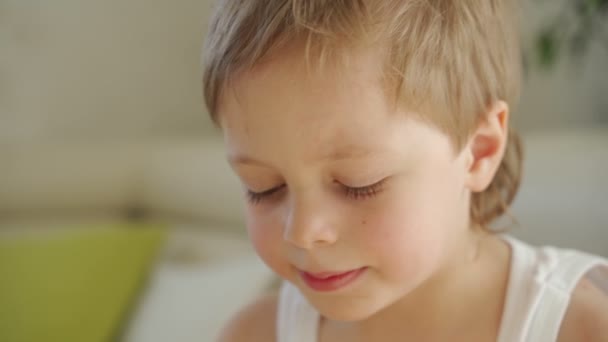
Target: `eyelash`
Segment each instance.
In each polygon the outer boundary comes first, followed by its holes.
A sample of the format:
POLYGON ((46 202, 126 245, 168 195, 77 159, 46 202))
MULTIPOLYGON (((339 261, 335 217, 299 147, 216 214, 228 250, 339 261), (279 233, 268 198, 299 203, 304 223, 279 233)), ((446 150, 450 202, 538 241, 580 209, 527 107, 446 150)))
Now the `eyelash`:
MULTIPOLYGON (((382 180, 374 184, 362 187, 353 187, 343 186, 346 197, 356 200, 360 200, 374 197, 383 190, 384 180, 382 180)), ((247 193, 248 201, 253 204, 257 204, 271 196, 282 189, 286 185, 283 185, 278 187, 261 192, 254 192, 248 189, 247 193)))
POLYGON ((382 187, 384 184, 384 179, 378 182, 371 185, 366 186, 362 187, 345 187, 345 192, 347 197, 357 200, 362 199, 371 198, 375 196, 382 191, 382 187))
POLYGON ((280 190, 285 186, 283 185, 278 187, 274 188, 261 192, 254 192, 250 190, 247 190, 247 197, 249 202, 253 204, 257 204, 268 197, 274 194, 280 190))

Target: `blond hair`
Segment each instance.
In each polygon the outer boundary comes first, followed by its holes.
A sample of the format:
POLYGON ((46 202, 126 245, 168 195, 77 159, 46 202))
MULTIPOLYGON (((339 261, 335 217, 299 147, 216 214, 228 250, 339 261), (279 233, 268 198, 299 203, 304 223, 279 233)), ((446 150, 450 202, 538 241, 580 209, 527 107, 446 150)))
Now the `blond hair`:
MULTIPOLYGON (((497 100, 505 100, 512 108, 517 101, 520 85, 520 53, 517 26, 517 0, 253 0, 219 0, 212 18, 203 56, 204 100, 213 119, 217 124, 218 101, 230 78, 239 72, 251 69, 275 49, 294 41, 303 41, 306 58, 314 57, 318 65, 348 49, 378 45, 383 52, 385 78, 392 87, 396 100, 439 128, 451 138, 456 148, 461 149, 489 109, 497 100)), ((522 152, 520 140, 511 128, 505 156, 491 185, 483 192, 473 194, 471 202, 471 220, 484 227, 505 212, 517 193, 521 176, 522 152)))

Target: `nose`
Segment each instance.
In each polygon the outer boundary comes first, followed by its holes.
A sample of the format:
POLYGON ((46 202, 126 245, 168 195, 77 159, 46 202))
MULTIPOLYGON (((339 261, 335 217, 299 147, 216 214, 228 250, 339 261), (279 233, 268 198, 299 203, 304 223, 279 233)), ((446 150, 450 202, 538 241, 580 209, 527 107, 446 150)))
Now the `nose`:
POLYGON ((338 231, 330 218, 332 213, 329 206, 311 198, 307 199, 299 198, 301 199, 292 199, 288 209, 287 218, 285 222, 284 235, 284 240, 301 249, 312 249, 316 247, 326 246, 334 244, 338 238, 338 231))

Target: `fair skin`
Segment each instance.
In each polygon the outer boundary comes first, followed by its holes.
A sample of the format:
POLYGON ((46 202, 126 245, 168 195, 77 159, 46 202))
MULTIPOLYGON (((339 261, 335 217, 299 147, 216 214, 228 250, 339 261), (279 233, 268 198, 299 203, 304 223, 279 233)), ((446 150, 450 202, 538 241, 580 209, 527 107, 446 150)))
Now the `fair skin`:
MULTIPOLYGON (((318 73, 307 68, 299 49, 287 48, 274 54, 274 58, 235 78, 221 98, 219 111, 230 162, 251 199, 247 207, 248 232, 258 255, 281 277, 293 283, 322 315, 319 341, 390 341, 413 340, 436 341, 495 341, 498 333, 508 277, 510 250, 503 241, 472 226, 469 220, 470 193, 482 191, 489 185, 503 157, 507 135, 508 107, 504 102, 496 101, 462 150, 456 152, 450 138, 431 125, 415 119, 418 115, 390 103, 379 76, 378 57, 372 51, 354 54, 347 72, 338 66, 318 73), (329 293, 316 292, 303 281, 300 272, 347 271, 364 268, 362 275, 348 287, 329 293)), ((276 297, 266 297, 243 310, 225 329, 221 341, 271 341, 275 339, 276 297)))

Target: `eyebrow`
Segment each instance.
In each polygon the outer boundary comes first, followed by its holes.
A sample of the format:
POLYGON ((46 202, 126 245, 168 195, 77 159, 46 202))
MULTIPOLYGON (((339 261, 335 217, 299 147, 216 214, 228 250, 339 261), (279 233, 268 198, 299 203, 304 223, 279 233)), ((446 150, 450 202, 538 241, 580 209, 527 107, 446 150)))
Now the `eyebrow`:
POLYGON ((259 165, 266 166, 270 164, 246 155, 240 154, 235 154, 233 155, 229 155, 228 157, 228 161, 230 164, 251 165, 259 165))
MULTIPOLYGON (((376 151, 360 147, 361 146, 348 146, 345 148, 338 149, 322 155, 314 160, 333 160, 360 159, 384 153, 381 151, 376 151)), ((234 155, 229 155, 228 160, 231 164, 252 165, 268 166, 271 164, 269 163, 244 154, 232 154, 234 155)))
POLYGON ((347 146, 347 147, 336 150, 329 153, 324 154, 320 159, 325 160, 329 159, 334 160, 341 160, 350 159, 365 158, 373 155, 377 155, 383 153, 380 151, 376 151, 365 148, 358 146, 347 146))

